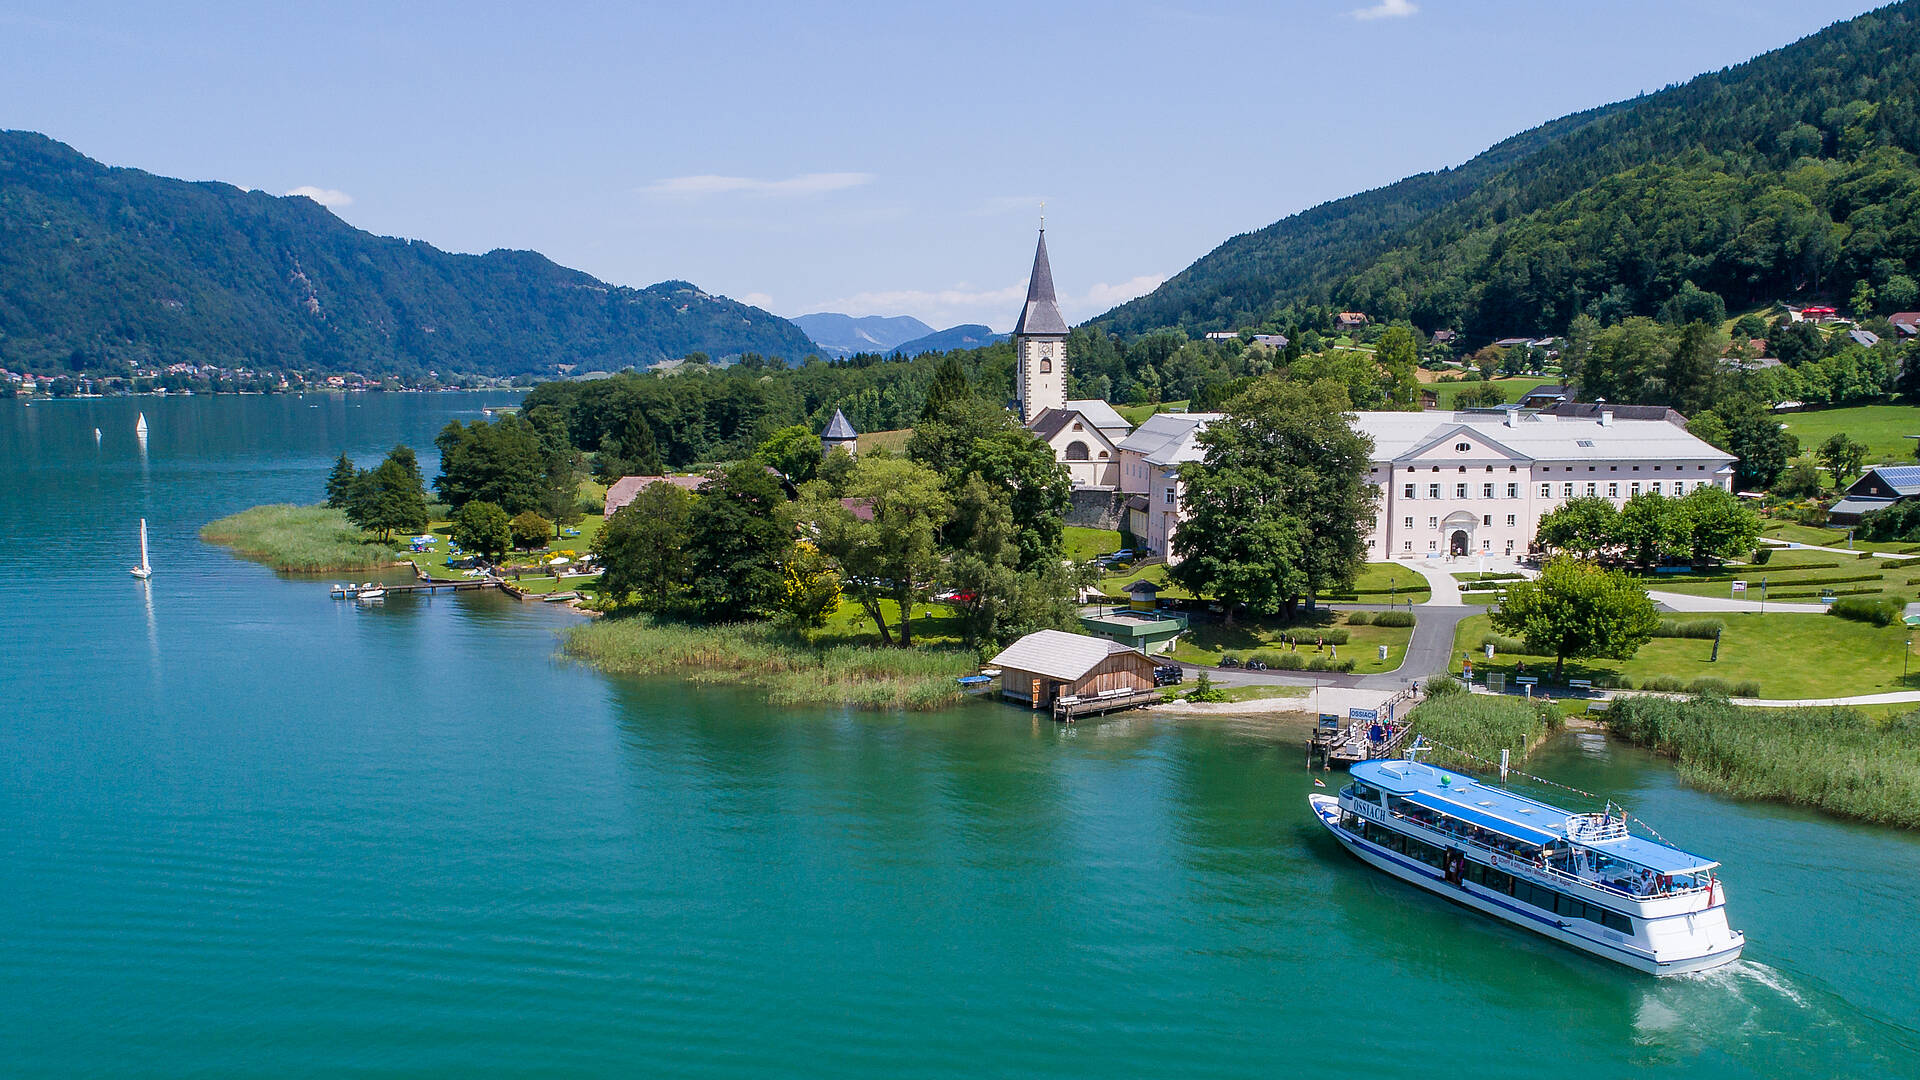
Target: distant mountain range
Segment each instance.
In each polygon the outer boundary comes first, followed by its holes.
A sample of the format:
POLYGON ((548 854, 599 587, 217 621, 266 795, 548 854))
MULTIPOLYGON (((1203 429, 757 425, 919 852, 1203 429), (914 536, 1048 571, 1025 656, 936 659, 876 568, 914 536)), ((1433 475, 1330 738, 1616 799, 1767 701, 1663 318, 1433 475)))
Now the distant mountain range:
POLYGON ((449 254, 422 242, 376 236, 348 225, 307 197, 278 197, 221 183, 184 181, 103 165, 37 132, 0 131, 0 366, 38 371, 125 371, 127 362, 355 371, 369 375, 540 375, 640 367, 699 351, 716 360, 749 352, 798 361, 815 350, 806 333, 780 317, 674 280, 639 289, 608 284, 530 252, 498 250, 482 255, 449 254))
POLYGON ((1500 143, 1464 164, 1324 204, 1227 241, 1155 290, 1092 321, 1122 336, 1177 326, 1192 334, 1285 322, 1314 308, 1364 311, 1375 319, 1405 318, 1425 329, 1454 328, 1480 340, 1563 328, 1581 312, 1608 321, 1656 313, 1691 283, 1721 296, 1731 310, 1814 295, 1881 312, 1916 306, 1920 266, 1920 57, 1920 0, 1906 0, 1835 25, 1779 50, 1666 90, 1564 117, 1500 143))
POLYGON ((1006 339, 1008 335, 996 333, 982 324, 965 324, 938 331, 912 316, 872 316, 856 317, 835 313, 817 313, 797 317, 790 320, 807 333, 822 354, 842 358, 863 353, 911 357, 930 352, 979 347, 1006 339))
POLYGON ((842 358, 859 353, 886 353, 900 345, 935 332, 934 328, 911 316, 869 316, 857 317, 836 313, 816 313, 795 317, 790 321, 805 333, 824 355, 842 358))
POLYGON ((1008 339, 1009 334, 993 332, 988 326, 980 324, 963 324, 923 336, 901 344, 892 349, 892 354, 910 357, 929 352, 939 352, 980 347, 1008 339))

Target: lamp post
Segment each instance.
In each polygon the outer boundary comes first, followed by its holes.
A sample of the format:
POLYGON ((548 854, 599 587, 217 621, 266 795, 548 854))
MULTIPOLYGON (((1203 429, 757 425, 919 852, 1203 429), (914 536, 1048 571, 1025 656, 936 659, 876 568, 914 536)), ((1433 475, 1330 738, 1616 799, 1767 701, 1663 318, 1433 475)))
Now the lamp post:
POLYGON ((1397 602, 1397 576, 1390 574, 1390 610, 1394 608, 1397 602))
POLYGON ((1913 641, 1910 635, 1906 640, 1906 648, 1903 657, 1903 682, 1907 676, 1913 641))

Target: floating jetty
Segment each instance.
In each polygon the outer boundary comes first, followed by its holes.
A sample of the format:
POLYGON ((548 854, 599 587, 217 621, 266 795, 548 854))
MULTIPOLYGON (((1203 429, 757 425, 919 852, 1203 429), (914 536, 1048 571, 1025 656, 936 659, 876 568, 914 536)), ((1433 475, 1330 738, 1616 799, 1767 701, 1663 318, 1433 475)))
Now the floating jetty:
POLYGON ((1412 731, 1406 716, 1420 699, 1410 687, 1372 709, 1353 709, 1345 719, 1333 714, 1320 714, 1319 724, 1307 746, 1306 764, 1309 770, 1318 767, 1325 771, 1335 765, 1347 767, 1362 761, 1397 757, 1412 731))
POLYGON ((335 599, 356 599, 365 594, 437 593, 444 590, 454 592, 504 588, 504 582, 491 578, 457 580, 435 580, 429 579, 409 584, 383 584, 379 583, 353 584, 336 584, 331 587, 330 594, 335 599))

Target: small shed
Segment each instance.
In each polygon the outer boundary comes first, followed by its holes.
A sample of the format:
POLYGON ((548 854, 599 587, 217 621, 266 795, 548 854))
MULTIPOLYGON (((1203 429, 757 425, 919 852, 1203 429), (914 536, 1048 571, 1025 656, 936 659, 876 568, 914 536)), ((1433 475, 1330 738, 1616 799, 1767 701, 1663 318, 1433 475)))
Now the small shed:
POLYGON ((1145 579, 1139 579, 1125 587, 1130 599, 1130 608, 1135 611, 1153 612, 1157 609, 1160 586, 1153 582, 1145 579))
POLYGON ((1155 687, 1155 661, 1140 651, 1111 640, 1054 630, 1043 630, 1022 637, 993 658, 989 664, 1002 670, 1002 693, 1006 698, 1021 701, 1033 708, 1049 707, 1061 696, 1088 697, 1110 691, 1152 691, 1155 687))

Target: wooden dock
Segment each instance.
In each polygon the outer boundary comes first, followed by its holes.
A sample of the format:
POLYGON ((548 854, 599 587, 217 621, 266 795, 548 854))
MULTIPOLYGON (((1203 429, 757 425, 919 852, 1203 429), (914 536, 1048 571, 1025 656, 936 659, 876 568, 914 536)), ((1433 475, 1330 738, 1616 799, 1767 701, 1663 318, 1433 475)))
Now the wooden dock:
POLYGON ((1413 730, 1406 715, 1419 700, 1410 689, 1401 691, 1371 711, 1371 716, 1350 716, 1344 726, 1338 716, 1323 715, 1307 747, 1306 763, 1309 771, 1317 766, 1324 771, 1336 765, 1346 767, 1360 761, 1394 757, 1402 751, 1413 730), (1376 741, 1371 735, 1376 725, 1382 728, 1382 737, 1376 741))
POLYGON ((1070 723, 1080 718, 1147 706, 1161 703, 1165 698, 1159 689, 1132 691, 1080 698, 1058 698, 1053 705, 1053 720, 1070 723))
POLYGON ((350 584, 332 586, 331 595, 337 599, 358 599, 363 592, 377 592, 389 595, 411 593, 425 593, 430 595, 442 591, 474 591, 505 587, 505 582, 491 578, 439 580, 430 578, 407 584, 390 584, 374 583, 362 585, 350 584))

